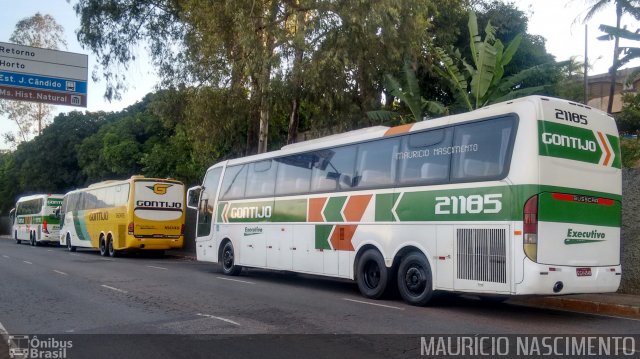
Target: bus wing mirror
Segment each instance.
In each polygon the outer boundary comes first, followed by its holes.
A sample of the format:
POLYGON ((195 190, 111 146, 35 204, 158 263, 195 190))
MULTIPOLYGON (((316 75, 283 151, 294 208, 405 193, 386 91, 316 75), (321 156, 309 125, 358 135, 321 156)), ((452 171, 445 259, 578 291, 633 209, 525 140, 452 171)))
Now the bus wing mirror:
POLYGON ((61 217, 61 207, 59 206, 57 207, 55 207, 53 214, 54 218, 60 219, 61 217))
POLYGON ((191 209, 197 210, 198 208, 198 204, 200 195, 202 188, 202 186, 196 186, 188 189, 187 194, 187 207, 191 209))

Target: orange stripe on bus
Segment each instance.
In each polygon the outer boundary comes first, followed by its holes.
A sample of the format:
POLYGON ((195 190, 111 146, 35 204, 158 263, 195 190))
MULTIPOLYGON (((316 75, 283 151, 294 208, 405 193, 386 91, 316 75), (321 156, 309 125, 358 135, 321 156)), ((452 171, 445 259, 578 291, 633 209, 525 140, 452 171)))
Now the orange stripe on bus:
POLYGON ((598 135, 605 149, 606 155, 603 165, 608 166, 610 158, 611 158, 611 152, 607 143, 602 133, 598 131, 598 135))
POLYGON ((355 250, 352 243, 352 239, 358 226, 356 225, 336 225, 332 234, 330 240, 333 250, 353 251, 355 250))
POLYGON ((354 195, 349 198, 346 205, 344 209, 344 217, 347 222, 359 222, 362 218, 365 211, 373 195, 354 195))
POLYGON ((389 128, 385 133, 384 136, 389 136, 409 132, 413 125, 414 124, 404 124, 406 125, 401 125, 389 128))
POLYGON ((326 197, 322 197, 318 198, 309 198, 309 205, 308 222, 324 222, 322 215, 322 210, 327 199, 326 197))

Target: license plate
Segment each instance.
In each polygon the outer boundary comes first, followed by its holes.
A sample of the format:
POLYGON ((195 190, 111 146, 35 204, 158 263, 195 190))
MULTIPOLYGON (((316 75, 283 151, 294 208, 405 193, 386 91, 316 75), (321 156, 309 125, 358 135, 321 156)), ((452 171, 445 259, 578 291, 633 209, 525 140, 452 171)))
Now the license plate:
POLYGON ((578 277, 590 276, 592 275, 591 268, 576 268, 576 273, 578 277))

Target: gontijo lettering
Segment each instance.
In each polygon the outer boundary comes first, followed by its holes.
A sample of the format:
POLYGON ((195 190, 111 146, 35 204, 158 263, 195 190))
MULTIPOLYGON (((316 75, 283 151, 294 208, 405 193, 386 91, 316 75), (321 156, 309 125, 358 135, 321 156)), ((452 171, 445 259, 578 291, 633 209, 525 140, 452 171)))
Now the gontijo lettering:
POLYGON ((546 132, 542 134, 542 140, 544 144, 561 146, 576 149, 593 152, 597 152, 597 146, 595 141, 587 140, 582 139, 565 135, 554 134, 546 132))

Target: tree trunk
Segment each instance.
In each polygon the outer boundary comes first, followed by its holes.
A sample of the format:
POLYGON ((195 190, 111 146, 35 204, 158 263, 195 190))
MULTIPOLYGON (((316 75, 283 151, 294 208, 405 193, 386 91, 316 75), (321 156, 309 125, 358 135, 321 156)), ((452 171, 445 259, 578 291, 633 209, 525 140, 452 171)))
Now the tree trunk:
MULTIPOLYGON (((619 65, 618 63, 620 51, 619 46, 619 36, 615 36, 614 43, 614 51, 613 62, 612 66, 609 71, 611 79, 609 93, 607 112, 611 115, 612 110, 616 87, 616 80, 617 72, 619 65)), ((620 3, 616 2, 616 28, 620 29, 621 20, 622 12, 622 7, 620 3)))
POLYGON ((305 11, 298 10, 296 17, 295 54, 292 71, 293 77, 293 94, 291 102, 292 105, 289 120, 287 144, 295 143, 298 134, 299 120, 300 95, 302 83, 301 69, 304 52, 303 48, 305 39, 305 11))
POLYGON ((263 153, 267 151, 268 139, 268 133, 270 109, 270 77, 272 66, 272 61, 274 46, 274 35, 275 20, 277 16, 278 6, 279 2, 276 0, 272 0, 266 23, 259 22, 263 41, 262 45, 263 47, 259 78, 260 85, 260 113, 259 122, 260 120, 258 139, 258 153, 263 153))

